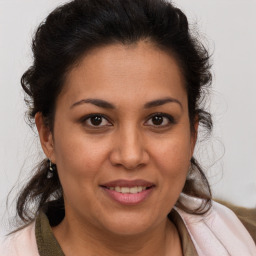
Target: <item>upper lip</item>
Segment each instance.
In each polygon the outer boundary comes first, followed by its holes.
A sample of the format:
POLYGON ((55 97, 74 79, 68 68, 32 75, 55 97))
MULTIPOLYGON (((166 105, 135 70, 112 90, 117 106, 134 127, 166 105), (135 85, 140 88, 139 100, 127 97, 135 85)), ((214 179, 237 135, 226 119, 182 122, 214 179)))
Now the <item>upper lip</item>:
POLYGON ((120 180, 116 180, 105 183, 100 185, 100 186, 107 187, 130 187, 128 188, 138 186, 147 187, 151 187, 155 185, 151 182, 145 180, 139 179, 134 180, 130 180, 118 179, 120 180))

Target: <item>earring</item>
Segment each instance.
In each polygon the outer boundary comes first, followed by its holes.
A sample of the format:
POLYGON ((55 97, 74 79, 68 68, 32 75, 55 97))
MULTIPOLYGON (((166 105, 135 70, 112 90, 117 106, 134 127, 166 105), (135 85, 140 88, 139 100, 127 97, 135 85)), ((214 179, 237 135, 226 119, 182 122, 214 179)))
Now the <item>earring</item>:
POLYGON ((51 179, 53 177, 54 173, 55 170, 56 172, 56 165, 52 163, 50 159, 48 159, 48 164, 49 164, 47 176, 47 179, 51 179))

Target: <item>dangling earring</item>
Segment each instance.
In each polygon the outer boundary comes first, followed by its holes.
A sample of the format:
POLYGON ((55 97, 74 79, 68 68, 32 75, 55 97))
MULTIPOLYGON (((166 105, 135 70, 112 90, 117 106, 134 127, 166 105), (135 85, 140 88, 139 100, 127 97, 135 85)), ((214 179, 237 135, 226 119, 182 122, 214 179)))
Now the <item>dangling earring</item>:
POLYGON ((47 179, 51 179, 53 176, 55 170, 56 172, 56 166, 54 163, 53 165, 50 159, 48 159, 49 166, 47 175, 47 179))

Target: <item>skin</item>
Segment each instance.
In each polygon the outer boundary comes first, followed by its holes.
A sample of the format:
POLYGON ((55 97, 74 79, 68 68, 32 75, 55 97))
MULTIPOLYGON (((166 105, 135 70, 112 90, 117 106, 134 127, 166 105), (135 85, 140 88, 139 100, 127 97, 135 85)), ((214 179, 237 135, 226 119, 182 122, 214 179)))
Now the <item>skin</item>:
POLYGON ((135 44, 127 46, 115 44, 95 49, 86 54, 79 63, 69 72, 63 89, 57 100, 53 133, 44 124, 40 112, 36 116, 36 122, 43 150, 48 158, 56 164, 63 189, 66 215, 64 219, 53 231, 63 250, 65 255, 182 255, 179 237, 175 225, 166 218, 167 214, 171 211, 181 192, 185 182, 196 140, 196 133, 191 131, 188 110, 188 102, 181 71, 175 59, 170 55, 154 47, 151 42, 141 41, 135 44), (122 205, 106 195, 100 185, 117 179, 124 179, 128 180, 141 179, 151 182, 155 185, 151 193, 143 202, 136 205, 122 205), (114 105, 115 109, 108 109, 80 101, 91 98, 104 100, 114 105), (92 113, 102 114, 106 117, 99 126, 92 126, 92 119, 86 119, 87 115, 92 113), (158 106, 145 108, 145 103, 169 97, 175 100, 158 106), (172 116, 171 121, 163 116, 162 123, 155 125, 151 116, 160 112, 172 116))

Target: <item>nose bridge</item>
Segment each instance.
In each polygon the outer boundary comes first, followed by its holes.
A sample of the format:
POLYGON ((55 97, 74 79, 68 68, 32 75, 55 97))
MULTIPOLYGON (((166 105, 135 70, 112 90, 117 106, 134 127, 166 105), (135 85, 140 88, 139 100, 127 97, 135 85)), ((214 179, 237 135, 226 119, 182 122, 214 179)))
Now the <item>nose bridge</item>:
POLYGON ((141 140, 138 129, 135 128, 137 127, 130 125, 126 128, 128 129, 122 129, 120 138, 121 146, 123 143, 122 151, 124 154, 125 156, 127 152, 128 154, 127 155, 139 155, 137 154, 138 152, 139 154, 141 145, 140 146, 141 140))
POLYGON ((112 156, 113 163, 122 165, 127 169, 133 169, 144 163, 145 164, 147 160, 146 152, 144 146, 143 139, 143 135, 140 129, 135 125, 131 123, 125 125, 125 127, 120 127, 119 131, 117 132, 115 140, 116 140, 115 147, 112 156))

